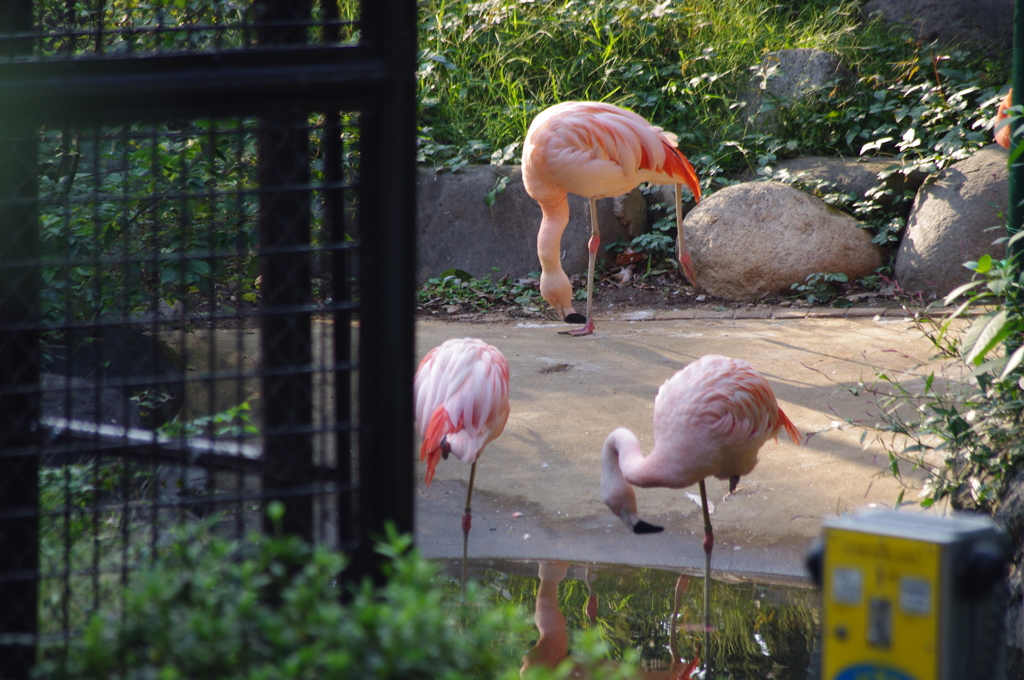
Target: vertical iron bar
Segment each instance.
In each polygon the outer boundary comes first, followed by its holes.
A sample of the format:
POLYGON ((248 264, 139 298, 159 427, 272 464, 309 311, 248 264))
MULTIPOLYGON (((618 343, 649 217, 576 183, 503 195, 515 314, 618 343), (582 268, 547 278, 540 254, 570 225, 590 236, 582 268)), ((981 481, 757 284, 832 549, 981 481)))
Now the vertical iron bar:
MULTIPOLYGON (((260 234, 261 318, 262 391, 265 457, 272 474, 265 482, 267 495, 273 499, 275 490, 286 491, 287 487, 309 484, 312 480, 297 479, 289 471, 293 464, 312 465, 312 387, 310 369, 312 365, 311 317, 308 310, 311 299, 311 270, 307 248, 310 242, 308 125, 303 114, 281 114, 263 117, 259 134, 260 234)), ((283 493, 280 497, 285 506, 284 531, 313 540, 313 495, 291 496, 283 493)))
MULTIPOLYGON (((39 534, 39 382, 40 360, 39 337, 39 240, 37 210, 37 131, 29 125, 15 125, 7 121, 0 125, 0 304, 0 546, 0 631, 6 635, 0 643, 0 677, 21 680, 29 678, 36 658, 38 622, 39 534)), ((4 3, 0 9, 0 36, 32 30, 32 1, 18 0, 4 3)), ((5 41, 4 55, 31 54, 31 39, 5 41)))
POLYGON ((412 533, 414 508, 413 456, 414 292, 415 239, 416 3, 412 0, 363 0, 360 10, 362 43, 383 63, 388 75, 375 96, 373 108, 361 117, 360 171, 360 278, 369 285, 360 286, 359 399, 360 564, 363 571, 382 583, 381 556, 375 554, 369 540, 382 533, 390 520, 400 532, 412 533))
MULTIPOLYGON (((345 191, 341 186, 344 179, 341 115, 333 111, 326 112, 323 139, 325 192, 323 205, 325 231, 332 248, 330 255, 332 295, 335 306, 332 317, 333 361, 336 367, 349 366, 352 358, 351 311, 345 306, 351 299, 348 259, 349 251, 339 249, 348 239, 345 211, 345 191)), ((334 370, 334 389, 335 455, 338 483, 343 490, 338 497, 338 541, 343 550, 347 550, 357 536, 356 525, 358 516, 355 505, 355 494, 344 490, 349 488, 353 480, 353 455, 351 431, 343 427, 354 422, 351 400, 352 378, 351 369, 334 370)), ((340 39, 340 29, 336 22, 340 17, 338 5, 335 0, 320 0, 321 14, 326 23, 324 41, 332 44, 340 39)))
POLYGON ((24 636, 21 640, 0 642, 0 677, 19 679, 28 677, 35 659, 37 619, 39 500, 38 477, 39 414, 40 404, 38 390, 40 362, 38 322, 39 318, 39 246, 36 209, 36 172, 37 142, 34 129, 18 136, 8 127, 0 141, 0 309, 0 546, 0 632, 24 636))
MULTIPOLYGON (((347 259, 349 251, 338 248, 346 242, 346 228, 344 210, 344 191, 340 186, 343 181, 341 127, 339 114, 331 113, 326 116, 324 132, 324 181, 327 186, 324 196, 324 219, 332 250, 330 254, 333 302, 336 306, 332 316, 333 358, 334 365, 340 367, 349 365, 352 357, 351 346, 351 310, 342 306, 350 300, 347 259)), ((342 426, 353 421, 351 404, 351 373, 349 369, 334 370, 335 425, 342 426)), ((338 473, 338 482, 344 490, 351 484, 353 477, 351 432, 339 426, 335 433, 335 457, 338 473)), ((343 491, 339 497, 338 538, 342 546, 347 546, 354 538, 356 517, 353 494, 343 491)))
MULTIPOLYGON (((262 307, 261 332, 264 455, 271 472, 264 482, 268 500, 278 492, 286 510, 283 522, 283 531, 313 541, 313 498, 312 494, 290 495, 287 488, 311 484, 314 480, 297 478, 290 471, 293 464, 308 466, 313 463, 312 421, 312 346, 310 304, 312 299, 311 272, 308 249, 310 242, 310 172, 308 116, 303 112, 275 113, 261 118, 258 139, 258 172, 260 191, 260 260, 262 307)), ((306 43, 311 8, 310 0, 271 0, 255 3, 258 42, 263 46, 306 43)))

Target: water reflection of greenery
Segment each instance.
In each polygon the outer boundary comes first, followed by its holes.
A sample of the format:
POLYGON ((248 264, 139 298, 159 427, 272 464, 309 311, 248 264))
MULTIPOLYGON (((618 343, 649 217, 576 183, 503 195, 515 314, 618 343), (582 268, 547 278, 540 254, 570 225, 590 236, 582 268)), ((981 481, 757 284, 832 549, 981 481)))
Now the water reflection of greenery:
MULTIPOLYGON (((716 626, 711 638, 714 678, 767 678, 801 680, 806 679, 819 624, 819 594, 809 588, 752 582, 734 583, 712 581, 712 620, 716 626)), ((669 643, 674 594, 678 573, 657 569, 573 564, 558 590, 558 602, 570 632, 597 627, 612 650, 612 658, 621 658, 627 649, 638 651, 642 667, 649 670, 667 668, 672 662, 669 643), (597 615, 592 622, 586 612, 592 590, 597 595, 597 615)), ((534 609, 538 586, 536 562, 479 561, 473 569, 482 586, 491 589, 494 599, 515 602, 530 611, 534 609)), ((687 660, 699 651, 702 636, 703 580, 693 576, 681 595, 677 631, 678 652, 687 660)))

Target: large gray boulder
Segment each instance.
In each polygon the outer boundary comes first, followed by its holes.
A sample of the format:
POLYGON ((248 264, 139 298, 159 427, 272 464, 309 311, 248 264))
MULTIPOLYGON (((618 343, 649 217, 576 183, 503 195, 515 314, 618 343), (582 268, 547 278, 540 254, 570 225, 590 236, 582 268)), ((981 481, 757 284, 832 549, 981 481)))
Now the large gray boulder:
POLYGON ((738 98, 744 105, 743 116, 754 128, 770 131, 777 127, 777 108, 793 104, 809 95, 835 86, 836 82, 844 83, 852 81, 853 75, 834 54, 820 50, 808 48, 795 48, 775 51, 767 54, 755 69, 744 90, 738 98))
POLYGON ((713 295, 736 301, 752 301, 764 296, 791 292, 791 284, 804 282, 808 276, 820 272, 844 273, 852 280, 870 274, 885 262, 881 249, 871 242, 871 235, 851 217, 829 206, 817 198, 780 182, 749 182, 727 187, 706 198, 683 220, 686 245, 691 255, 698 284, 713 295))
POLYGON ((947 168, 938 180, 926 182, 917 195, 895 262, 895 276, 900 287, 906 292, 923 294, 927 298, 943 297, 954 288, 972 279, 972 272, 963 266, 965 262, 975 260, 987 253, 996 258, 1005 257, 1005 245, 994 246, 993 241, 1005 235, 1005 214, 1008 198, 1007 150, 993 144, 978 151, 970 157, 947 168))
POLYGON ((862 13, 867 20, 876 15, 888 23, 899 23, 907 26, 914 32, 914 37, 927 42, 936 41, 949 43, 970 42, 984 49, 987 55, 1007 59, 1012 46, 1014 7, 1013 0, 871 0, 863 6, 862 13))
MULTIPOLYGON (((449 268, 460 268, 476 277, 494 274, 522 277, 541 268, 535 249, 541 218, 540 206, 525 192, 520 168, 516 166, 472 166, 453 173, 436 174, 428 169, 419 169, 417 189, 417 282, 421 283, 449 268), (503 179, 507 182, 503 193, 496 193, 494 204, 488 208, 485 198, 503 179)), ((646 205, 638 189, 624 197, 597 201, 602 244, 608 244, 620 238, 629 239, 646 231, 646 205)), ((586 199, 569 194, 570 219, 562 238, 562 266, 569 275, 586 272, 588 260, 587 244, 591 234, 589 203, 586 199)), ((603 247, 598 255, 606 257, 603 247)))

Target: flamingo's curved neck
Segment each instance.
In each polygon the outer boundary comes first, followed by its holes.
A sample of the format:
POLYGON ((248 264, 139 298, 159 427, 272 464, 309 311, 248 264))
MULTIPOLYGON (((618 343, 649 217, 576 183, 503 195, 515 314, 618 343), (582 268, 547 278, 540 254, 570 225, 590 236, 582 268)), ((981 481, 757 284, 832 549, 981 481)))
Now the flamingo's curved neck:
POLYGON ((602 451, 601 462, 602 466, 601 475, 602 494, 606 503, 610 501, 619 502, 626 496, 632 496, 631 487, 638 478, 642 478, 646 460, 638 439, 632 432, 624 428, 618 428, 607 437, 602 451))
POLYGON ((537 240, 537 252, 543 269, 547 270, 560 268, 560 248, 561 238, 569 219, 569 209, 567 197, 564 195, 560 198, 541 202, 542 218, 537 240))

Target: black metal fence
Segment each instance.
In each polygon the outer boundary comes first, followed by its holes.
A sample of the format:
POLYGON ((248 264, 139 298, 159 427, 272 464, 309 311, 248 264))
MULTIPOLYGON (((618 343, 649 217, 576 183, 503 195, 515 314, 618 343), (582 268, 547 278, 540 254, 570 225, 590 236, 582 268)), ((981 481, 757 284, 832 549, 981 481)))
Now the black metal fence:
POLYGON ((412 415, 416 5, 410 0, 205 0, 141 3, 125 0, 0 0, 0 678, 26 678, 42 650, 65 644, 90 613, 123 590, 133 571, 158 555, 176 526, 201 519, 234 538, 262 528, 268 501, 283 502, 285 530, 344 550, 351 556, 350 579, 379 574, 370 540, 391 520, 402 531, 412 531, 412 415))

